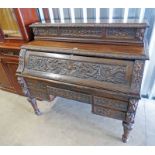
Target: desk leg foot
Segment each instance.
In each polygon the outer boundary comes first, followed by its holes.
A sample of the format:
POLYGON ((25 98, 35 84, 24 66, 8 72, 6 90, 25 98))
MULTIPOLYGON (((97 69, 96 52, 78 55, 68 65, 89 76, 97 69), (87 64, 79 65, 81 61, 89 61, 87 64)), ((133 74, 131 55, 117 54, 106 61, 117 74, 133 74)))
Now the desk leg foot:
POLYGON ((56 97, 57 96, 49 95, 49 97, 50 101, 54 101, 54 100, 56 97))
POLYGON ((130 131, 133 129, 133 123, 122 122, 124 123, 122 123, 123 125, 124 132, 122 136, 122 141, 125 143, 129 142, 128 141, 130 131))
POLYGON ((41 113, 37 105, 36 100, 35 98, 30 98, 29 96, 27 100, 31 103, 31 104, 33 108, 36 115, 41 115, 41 113))

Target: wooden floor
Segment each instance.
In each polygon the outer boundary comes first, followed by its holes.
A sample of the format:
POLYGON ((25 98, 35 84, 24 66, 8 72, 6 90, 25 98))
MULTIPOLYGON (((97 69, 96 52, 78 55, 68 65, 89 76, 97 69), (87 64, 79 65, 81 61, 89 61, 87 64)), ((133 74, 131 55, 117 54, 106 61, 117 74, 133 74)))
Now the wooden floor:
POLYGON ((44 115, 39 116, 35 116, 30 105, 27 101, 25 97, 13 94, 0 90, 0 145, 155 145, 155 101, 148 100, 144 99, 140 101, 137 111, 136 119, 134 128, 131 134, 129 142, 125 144, 121 142, 121 137, 123 130, 121 121, 95 115, 91 113, 91 109, 90 105, 61 98, 56 98, 52 103, 44 102, 37 102, 44 115))

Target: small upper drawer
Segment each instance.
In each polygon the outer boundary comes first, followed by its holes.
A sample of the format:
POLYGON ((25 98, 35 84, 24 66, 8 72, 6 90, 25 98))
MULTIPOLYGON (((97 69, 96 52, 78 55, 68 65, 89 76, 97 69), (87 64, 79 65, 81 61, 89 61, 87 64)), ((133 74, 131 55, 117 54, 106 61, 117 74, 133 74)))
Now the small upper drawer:
POLYGON ((60 54, 49 53, 35 52, 31 51, 27 51, 25 58, 25 63, 24 74, 32 75, 50 79, 55 80, 72 83, 75 84, 80 84, 86 86, 98 88, 103 88, 117 90, 124 92, 125 91, 129 91, 127 90, 131 88, 130 87, 132 77, 132 73, 134 61, 129 61, 112 59, 98 58, 80 56, 60 54))

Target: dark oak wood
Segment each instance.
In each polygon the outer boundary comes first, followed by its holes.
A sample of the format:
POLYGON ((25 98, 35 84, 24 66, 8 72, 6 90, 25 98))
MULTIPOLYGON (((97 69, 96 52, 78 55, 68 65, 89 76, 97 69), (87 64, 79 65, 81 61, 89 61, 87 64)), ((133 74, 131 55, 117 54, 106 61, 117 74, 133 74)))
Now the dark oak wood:
POLYGON ((127 45, 130 44, 134 44, 143 46, 145 31, 146 27, 149 25, 145 22, 138 23, 140 22, 137 20, 127 20, 129 21, 123 23, 123 21, 121 20, 115 20, 114 19, 112 23, 110 23, 106 20, 102 20, 102 23, 63 23, 65 24, 59 23, 52 24, 50 23, 44 23, 46 24, 38 23, 32 24, 31 26, 33 30, 35 37, 36 40, 50 40, 74 42, 96 43, 103 44, 103 43, 108 44, 123 44, 127 45))
MULTIPOLYGON (((37 106, 35 98, 37 98, 48 101, 52 99, 56 96, 60 96, 66 98, 83 102, 88 103, 92 106, 92 113, 120 120, 123 122, 123 126, 124 132, 122 136, 122 141, 127 142, 129 134, 133 127, 136 111, 140 97, 140 91, 145 61, 148 59, 147 46, 143 44, 143 37, 140 42, 136 42, 134 38, 127 39, 125 45, 121 37, 116 38, 121 45, 116 45, 114 40, 108 41, 112 44, 96 44, 96 40, 93 44, 85 43, 81 40, 82 43, 77 43, 76 36, 72 42, 44 41, 37 40, 33 41, 28 44, 21 47, 19 65, 17 71, 17 75, 24 92, 32 106, 36 114, 41 114, 37 106), (133 40, 136 43, 131 44, 133 40)), ((100 28, 107 28, 111 27, 115 30, 119 27, 120 31, 125 27, 129 29, 129 31, 134 27, 135 29, 147 27, 147 23, 137 23, 125 24, 121 23, 95 25, 82 24, 78 25, 85 29, 90 27, 95 28, 96 32, 100 28)), ((68 27, 68 25, 60 24, 39 25, 35 24, 32 26, 47 28, 65 26, 63 27, 68 27)), ((77 28, 77 25, 71 24, 72 28, 77 28)), ((55 31, 51 30, 49 34, 52 32, 57 32, 59 36, 59 31, 55 31)), ((51 37, 46 34, 45 36, 51 40, 51 37)), ((71 32, 65 31, 72 36, 71 32)), ((38 33, 34 33, 37 37, 38 33)), ((88 42, 90 41, 87 35, 88 42)))

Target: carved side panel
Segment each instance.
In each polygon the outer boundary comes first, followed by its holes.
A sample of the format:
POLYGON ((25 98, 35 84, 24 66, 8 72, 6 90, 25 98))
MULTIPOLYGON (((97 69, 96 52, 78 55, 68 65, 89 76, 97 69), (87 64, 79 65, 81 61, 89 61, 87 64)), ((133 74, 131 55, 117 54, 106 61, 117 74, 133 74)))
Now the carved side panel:
POLYGON ((47 86, 47 89, 48 95, 58 96, 74 100, 87 103, 92 103, 92 97, 89 95, 73 91, 65 89, 58 88, 49 86, 47 86))
POLYGON ((101 106, 108 107, 118 110, 121 110, 126 112, 127 110, 127 102, 122 101, 118 100, 109 99, 107 98, 94 96, 94 104, 97 105, 101 106))
POLYGON ((80 37, 89 38, 87 37, 92 38, 101 38, 105 36, 105 28, 99 27, 82 27, 84 28, 80 27, 63 27, 59 29, 59 35, 65 37, 80 37))
POLYGON ((143 77, 143 73, 144 69, 145 61, 141 60, 136 60, 134 66, 133 70, 133 74, 131 86, 131 90, 136 93, 140 93, 142 79, 143 77))
POLYGON ((21 49, 20 51, 19 58, 19 62, 17 70, 18 73, 21 73, 23 71, 24 67, 24 58, 26 53, 26 49, 21 49))
POLYGON ((127 65, 122 64, 109 64, 93 63, 75 60, 69 60, 54 58, 48 57, 44 57, 32 55, 30 55, 28 61, 27 69, 37 71, 46 72, 56 74, 63 75, 80 78, 81 79, 85 79, 109 82, 116 84, 128 84, 129 81, 126 79, 127 69, 127 65))

